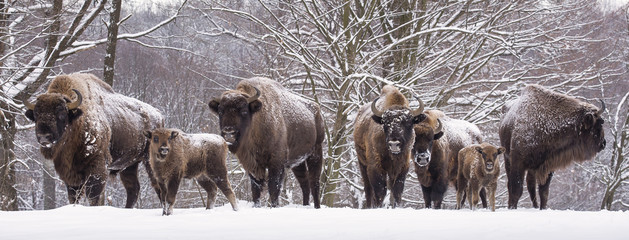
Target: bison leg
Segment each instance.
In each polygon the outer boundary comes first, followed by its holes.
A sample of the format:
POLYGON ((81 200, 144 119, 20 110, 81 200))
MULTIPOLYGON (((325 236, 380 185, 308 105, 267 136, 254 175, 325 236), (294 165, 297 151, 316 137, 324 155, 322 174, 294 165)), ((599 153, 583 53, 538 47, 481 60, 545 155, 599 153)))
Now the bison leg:
POLYGON ((466 194, 467 184, 467 179, 463 178, 465 177, 460 176, 457 181, 456 194, 456 209, 461 209, 464 205, 466 194))
POLYGON ((157 179, 154 174, 148 160, 148 157, 147 157, 141 161, 143 162, 143 163, 151 184, 161 202, 163 203, 164 199, 162 197, 162 191, 160 185, 157 180, 157 179))
POLYGON ((226 169, 217 174, 212 176, 212 180, 214 184, 215 182, 214 189, 214 198, 216 195, 216 186, 219 186, 218 187, 231 204, 233 210, 236 211, 238 210, 238 206, 235 195, 231 187, 231 185, 227 176, 227 172, 226 169))
POLYGON ((293 168, 292 169, 293 172, 296 178, 297 179, 302 191, 302 195, 303 203, 304 206, 309 205, 310 189, 309 183, 308 180, 308 170, 306 166, 306 162, 305 161, 293 168))
POLYGON ((391 186, 391 195, 392 199, 391 203, 393 209, 394 208, 398 206, 402 206, 402 194, 404 189, 405 179, 408 172, 408 170, 404 171, 403 171, 388 185, 391 186))
POLYGON ((254 207, 258 208, 261 207, 260 200, 262 189, 265 181, 256 179, 253 175, 249 174, 251 184, 252 198, 254 205, 254 207))
POLYGON ((107 176, 105 175, 90 175, 87 180, 84 187, 86 195, 91 206, 100 206, 104 204, 104 199, 101 195, 105 189, 107 176))
POLYGON ((487 195, 486 190, 485 188, 481 188, 479 194, 480 200, 482 204, 483 208, 488 208, 487 199, 487 195))
POLYGON ((284 167, 280 167, 276 168, 269 168, 268 171, 268 178, 269 176, 268 182, 269 198, 270 196, 271 207, 279 207, 279 198, 280 192, 282 185, 282 180, 284 179, 284 175, 285 171, 284 167))
POLYGON ((315 148, 314 152, 306 161, 308 169, 308 180, 310 191, 312 195, 315 209, 320 209, 320 178, 322 170, 323 163, 322 156, 322 147, 320 143, 315 148))
POLYGON ((166 199, 167 207, 165 205, 163 215, 171 215, 173 211, 174 204, 175 204, 176 197, 181 179, 181 176, 177 175, 175 176, 170 178, 166 186, 167 188, 165 199, 166 199))
POLYGON ((386 175, 380 171, 374 169, 370 169, 369 171, 368 169, 369 180, 371 184, 374 198, 373 199, 372 206, 373 208, 377 208, 382 207, 382 206, 387 189, 386 188, 386 175))
POLYGON ((66 184, 67 191, 69 203, 72 204, 77 204, 80 200, 83 194, 84 187, 82 186, 74 187, 76 186, 70 186, 66 184))
POLYGON ((511 171, 507 173, 508 180, 508 184, 509 200, 508 205, 509 209, 517 209, 517 205, 520 198, 522 194, 523 189, 524 171, 515 166, 512 166, 511 171))
POLYGON ((425 204, 425 208, 429 208, 433 207, 431 205, 432 201, 431 197, 432 193, 432 187, 426 187, 422 185, 421 184, 422 192, 425 204))
POLYGON ((527 171, 526 179, 527 185, 527 189, 529 193, 530 199, 533 205, 533 208, 538 208, 538 205, 536 197, 536 181, 535 176, 533 171, 529 170, 530 171, 527 171))
POLYGON ((491 208, 492 211, 495 211, 495 194, 497 187, 497 183, 492 183, 486 188, 489 194, 489 201, 491 208))
POLYGON ((360 171, 362 176, 364 189, 365 193, 365 198, 366 202, 364 208, 372 208, 373 196, 373 189, 369 180, 368 174, 367 171, 367 167, 363 164, 359 162, 360 171))
POLYGON ((553 174, 553 172, 550 172, 548 176, 546 181, 547 182, 542 185, 539 185, 540 205, 540 209, 545 209, 547 208, 547 204, 549 193, 549 188, 550 184, 553 174))
POLYGON ((215 202, 215 201, 217 194, 217 187, 214 181, 207 179, 197 179, 197 183, 207 192, 207 200, 206 209, 213 209, 215 202))
POLYGON ((138 174, 138 170, 139 162, 128 167, 120 172, 120 178, 123 185, 126 191, 127 195, 126 203, 125 208, 132 208, 137 201, 138 196, 140 189, 140 185, 137 174, 138 174))

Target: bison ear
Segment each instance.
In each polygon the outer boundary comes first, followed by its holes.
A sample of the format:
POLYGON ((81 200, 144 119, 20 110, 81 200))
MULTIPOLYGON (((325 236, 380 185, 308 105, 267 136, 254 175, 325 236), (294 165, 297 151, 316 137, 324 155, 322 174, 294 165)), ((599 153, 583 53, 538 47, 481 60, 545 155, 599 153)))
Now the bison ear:
POLYGON ((262 108, 262 102, 258 100, 255 100, 249 103, 249 110, 251 114, 252 114, 258 111, 262 108))
POLYGON ((433 139, 436 140, 440 139, 443 135, 444 133, 445 132, 441 131, 440 132, 434 135, 433 139))
POLYGON ((179 133, 176 131, 175 131, 171 132, 170 140, 171 139, 173 139, 177 137, 179 133))
POLYGON ((76 119, 80 117, 83 113, 83 111, 81 109, 78 108, 70 110, 68 114, 70 123, 74 121, 76 119))
POLYGON ((582 129, 587 131, 588 130, 594 126, 594 116, 591 114, 586 114, 582 123, 581 122, 582 128, 582 129))
POLYGON ((498 150, 498 154, 497 152, 498 155, 503 153, 507 150, 503 147, 499 147, 498 150))
POLYGON ((152 137, 152 135, 151 131, 145 130, 144 132, 143 130, 143 134, 146 138, 151 139, 152 137))
POLYGON ((24 115, 30 120, 34 122, 35 120, 34 115, 34 111, 29 109, 25 112, 25 114, 24 115))
POLYGON ((375 115, 371 115, 373 116, 370 118, 374 119, 372 120, 378 124, 382 125, 383 124, 382 119, 383 118, 375 115))
POLYGON ((217 99, 212 99, 208 104, 209 107, 211 111, 215 113, 216 114, 218 114, 218 108, 220 103, 219 102, 217 99))
POLYGON ((483 152, 481 147, 479 146, 475 146, 477 147, 474 147, 476 151, 482 154, 483 152))
POLYGON ((418 124, 425 120, 427 117, 424 113, 418 115, 413 118, 413 124, 418 124))

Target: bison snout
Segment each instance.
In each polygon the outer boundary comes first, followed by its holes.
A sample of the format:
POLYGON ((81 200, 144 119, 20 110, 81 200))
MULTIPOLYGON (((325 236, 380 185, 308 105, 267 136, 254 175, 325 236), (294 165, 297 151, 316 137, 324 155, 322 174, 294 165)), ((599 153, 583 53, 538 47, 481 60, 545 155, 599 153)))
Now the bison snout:
POLYGON ((604 138, 599 147, 599 152, 603 150, 606 146, 606 141, 604 138))
POLYGON ((232 128, 224 128, 222 131, 222 135, 226 142, 230 143, 234 143, 236 140, 236 136, 237 132, 232 128))
POLYGON ((43 147, 47 148, 51 148, 54 143, 54 142, 52 139, 52 135, 49 133, 37 133, 36 135, 38 143, 43 147))
POLYGON ((394 154, 399 154, 401 151, 400 141, 389 141, 388 143, 390 151, 394 154))
POLYGON ((169 152, 169 148, 167 147, 161 147, 158 149, 159 153, 163 156, 166 156, 169 152))
POLYGON ((494 166, 494 163, 492 162, 487 162, 486 165, 486 169, 489 170, 493 170, 494 166))
POLYGON ((430 153, 426 152, 424 152, 416 155, 416 159, 415 160, 417 164, 421 167, 424 167, 428 165, 430 160, 430 153))

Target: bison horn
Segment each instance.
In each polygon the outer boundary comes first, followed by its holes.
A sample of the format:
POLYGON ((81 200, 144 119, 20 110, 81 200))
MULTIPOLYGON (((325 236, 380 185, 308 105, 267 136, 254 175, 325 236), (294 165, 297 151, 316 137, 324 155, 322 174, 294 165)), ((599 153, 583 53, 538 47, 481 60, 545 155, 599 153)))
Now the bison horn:
POLYGON ((440 119, 437 119, 438 123, 439 123, 439 127, 436 129, 434 133, 436 134, 442 131, 443 127, 443 125, 440 119))
POLYGON ((603 114, 606 108, 605 104, 603 100, 599 99, 599 100, 601 103, 601 108, 597 111, 597 115, 600 116, 603 114))
POLYGON ((260 97, 260 92, 258 88, 254 87, 252 87, 256 90, 256 94, 253 96, 247 99, 247 103, 250 103, 256 100, 260 97))
POLYGON ((69 110, 73 110, 77 108, 81 105, 82 101, 82 97, 81 93, 77 90, 76 89, 72 89, 75 93, 77 96, 77 100, 73 102, 68 103, 67 106, 69 110))
POLYGON ((383 112, 377 109, 379 108, 376 107, 376 103, 379 98, 378 96, 376 99, 374 99, 371 105, 371 109, 374 115, 378 117, 382 117, 383 112))
POLYGON ((412 111, 412 116, 417 116, 423 113, 424 109, 424 105, 425 106, 423 102, 419 97, 418 95, 414 95, 414 97, 419 103, 419 107, 416 109, 412 111))
POLYGON ((35 106, 36 105, 28 101, 28 99, 27 99, 23 101, 23 104, 30 110, 34 110, 35 106))

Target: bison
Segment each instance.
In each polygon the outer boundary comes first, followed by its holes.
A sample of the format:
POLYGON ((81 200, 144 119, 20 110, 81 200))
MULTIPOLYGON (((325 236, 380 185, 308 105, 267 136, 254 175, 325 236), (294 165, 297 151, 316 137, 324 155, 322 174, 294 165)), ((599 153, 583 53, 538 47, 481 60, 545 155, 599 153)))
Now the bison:
POLYGON ((270 79, 258 77, 244 80, 237 84, 236 89, 223 92, 221 96, 212 100, 208 104, 212 112, 218 115, 221 134, 227 142, 229 150, 236 155, 239 161, 250 177, 252 194, 254 206, 260 207, 260 195, 266 178, 272 208, 279 206, 279 195, 286 168, 291 168, 300 185, 303 196, 303 204, 308 206, 310 193, 312 193, 315 208, 320 208, 320 176, 322 169, 322 144, 324 137, 323 122, 318 104, 297 95, 284 88, 277 82, 270 79))
POLYGON ((226 163, 227 151, 227 144, 223 138, 215 134, 185 134, 177 129, 170 129, 161 128, 151 131, 145 131, 145 135, 150 143, 149 151, 150 159, 150 165, 158 182, 162 196, 160 198, 163 208, 163 216, 172 214, 176 196, 182 178, 194 178, 206 191, 208 195, 206 209, 212 209, 215 201, 217 186, 229 201, 234 211, 238 209, 236 199, 229 182, 226 163))
MULTIPOLYGON (((481 142, 482 138, 480 130, 473 124, 463 120, 453 119, 446 116, 443 112, 436 110, 428 110, 423 113, 427 116, 424 121, 414 127, 415 136, 415 140, 412 151, 416 173, 421 186, 425 205, 426 208, 431 208, 440 209, 444 195, 448 187, 451 182, 456 188, 456 174, 458 167, 458 151, 468 145, 481 142)), ((480 195, 484 205, 486 205, 484 191, 480 195)))
MULTIPOLYGON (((69 202, 74 205, 85 193, 91 205, 103 205, 101 196, 108 178, 108 172, 115 175, 119 170, 121 180, 127 192, 126 208, 131 208, 136 203, 140 187, 137 174, 138 163, 148 161, 148 144, 143 135, 144 130, 163 126, 163 117, 158 110, 141 101, 115 93, 111 87, 93 75, 89 74, 58 75, 50 84, 46 93, 39 95, 35 103, 24 101, 27 110, 24 115, 35 123, 36 138, 40 146, 40 151, 46 159, 51 159, 60 178, 66 185, 69 202)), ((150 168, 145 167, 153 184, 155 183, 150 168)))
POLYGON ((500 174, 500 168, 498 162, 499 156, 506 150, 502 147, 497 147, 487 143, 469 145, 458 152, 457 194, 456 192, 457 205, 456 208, 460 209, 463 204, 466 193, 469 205, 470 203, 470 209, 474 210, 478 203, 481 190, 484 189, 488 192, 491 210, 495 212, 495 195, 497 187, 497 181, 500 174))
POLYGON ((604 149, 606 142, 604 135, 602 115, 606 105, 601 101, 602 106, 600 109, 594 105, 580 101, 573 97, 549 90, 539 85, 531 84, 523 89, 519 98, 503 106, 503 115, 500 123, 499 132, 501 145, 506 149, 505 156, 505 166, 508 179, 509 209, 515 209, 522 194, 524 176, 527 172, 527 185, 534 207, 537 208, 535 185, 539 182, 540 209, 546 209, 550 185, 553 171, 564 168, 574 161, 581 162, 591 159, 599 152, 604 149))
POLYGON ((404 187, 405 180, 410 166, 411 151, 415 138, 412 127, 427 118, 423 113, 424 106, 422 101, 418 99, 420 103, 419 108, 411 110, 407 99, 398 89, 390 85, 383 87, 381 95, 370 103, 362 106, 358 112, 354 127, 354 142, 364 186, 366 201, 365 208, 374 208, 381 207, 388 187, 391 191, 391 206, 395 207, 401 204, 401 197, 404 187))

